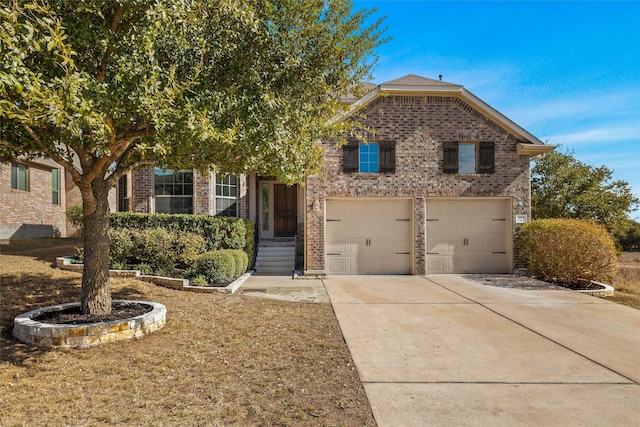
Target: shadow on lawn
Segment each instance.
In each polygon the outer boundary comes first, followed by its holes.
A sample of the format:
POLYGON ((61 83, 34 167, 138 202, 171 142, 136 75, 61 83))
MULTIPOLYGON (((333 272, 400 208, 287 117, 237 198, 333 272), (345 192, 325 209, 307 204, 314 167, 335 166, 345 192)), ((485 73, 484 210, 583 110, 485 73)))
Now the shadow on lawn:
MULTIPOLYGON (((20 275, 6 275, 2 277, 2 281, 0 317, 0 361, 22 366, 30 359, 36 359, 50 350, 42 349, 24 344, 12 336, 14 317, 29 311, 49 306, 79 301, 81 293, 81 280, 80 275, 72 278, 55 278, 42 274, 22 274, 20 275)), ((144 299, 145 295, 140 290, 130 286, 124 286, 112 291, 112 299, 144 299)))

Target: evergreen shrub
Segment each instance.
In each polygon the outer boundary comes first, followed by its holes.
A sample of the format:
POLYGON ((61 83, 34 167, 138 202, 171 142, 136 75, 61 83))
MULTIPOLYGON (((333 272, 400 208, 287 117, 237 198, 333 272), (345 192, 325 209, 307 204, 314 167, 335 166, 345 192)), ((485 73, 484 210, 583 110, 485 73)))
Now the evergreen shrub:
POLYGON ((198 257, 194 271, 196 276, 203 276, 207 282, 213 285, 225 285, 234 280, 236 268, 234 258, 230 251, 226 250, 207 251, 198 257))
POLYGON ((540 219, 526 224, 520 229, 517 240, 517 244, 520 256, 527 264, 528 269, 544 280, 566 284, 570 286, 581 286, 587 281, 596 281, 610 283, 615 276, 617 265, 616 251, 613 238, 607 231, 605 227, 590 221, 567 219, 540 219))

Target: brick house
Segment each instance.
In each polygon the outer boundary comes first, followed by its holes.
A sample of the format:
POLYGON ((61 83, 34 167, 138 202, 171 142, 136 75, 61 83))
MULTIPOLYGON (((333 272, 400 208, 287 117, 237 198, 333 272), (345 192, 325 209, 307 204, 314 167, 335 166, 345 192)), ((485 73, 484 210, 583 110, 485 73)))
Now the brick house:
POLYGON ((518 227, 530 219, 530 157, 553 150, 461 86, 411 75, 378 86, 370 85, 368 94, 360 99, 345 97, 344 101, 354 105, 353 113, 344 120, 361 120, 370 133, 341 146, 330 140, 320 141, 325 151, 325 164, 321 176, 308 176, 304 186, 287 186, 272 178, 252 174, 226 177, 211 173, 201 174, 193 170, 174 171, 151 167, 138 169, 121 178, 113 208, 120 211, 182 213, 236 216, 255 220, 259 245, 256 267, 259 272, 291 273, 295 265, 306 274, 414 274, 437 273, 512 273, 517 257, 513 242, 518 227))
MULTIPOLYGON (((75 205, 82 205, 82 198, 80 192, 65 169, 52 160, 45 158, 28 159, 20 157, 9 163, 0 163, 0 240, 6 240, 20 238, 69 237, 77 235, 78 230, 69 223, 66 216, 66 209, 75 205)), ((110 193, 110 204, 113 210, 116 194, 115 190, 110 193)))
POLYGON ((548 146, 460 86, 412 75, 381 84, 353 105, 363 109, 351 120, 360 120, 374 132, 366 136, 368 144, 354 140, 339 148, 331 141, 323 141, 325 156, 324 176, 308 177, 305 188, 305 273, 325 274, 511 273, 516 259, 513 242, 517 227, 530 219, 530 157, 550 151, 553 147, 548 146))
POLYGON ((517 258, 512 241, 518 226, 530 218, 530 158, 553 149, 460 86, 412 75, 371 87, 368 94, 361 99, 343 98, 354 106, 354 113, 345 120, 361 120, 372 132, 365 136, 367 144, 354 139, 343 147, 330 140, 321 141, 325 151, 325 164, 322 176, 308 176, 304 186, 286 186, 273 178, 254 175, 235 177, 217 177, 213 174, 201 175, 194 171, 166 171, 150 168, 134 171, 120 189, 128 201, 121 203, 129 210, 147 212, 183 212, 244 217, 256 221, 259 237, 258 271, 291 272, 296 257, 298 268, 306 274, 408 274, 482 272, 510 273, 517 258), (291 262, 284 263, 271 253, 273 245, 292 247, 284 256, 291 262), (261 253, 277 265, 259 261, 261 253))

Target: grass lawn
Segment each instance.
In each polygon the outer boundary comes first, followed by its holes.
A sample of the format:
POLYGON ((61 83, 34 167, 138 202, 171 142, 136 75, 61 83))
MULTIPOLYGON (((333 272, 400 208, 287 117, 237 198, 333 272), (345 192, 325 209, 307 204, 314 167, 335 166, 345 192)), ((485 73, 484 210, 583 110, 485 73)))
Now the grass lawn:
POLYGON ((615 291, 613 297, 607 297, 609 300, 635 308, 640 310, 640 252, 626 252, 618 257, 618 273, 613 284, 615 291))
POLYGON ((0 426, 43 425, 57 426, 138 425, 297 425, 375 426, 365 394, 330 305, 293 303, 236 295, 198 294, 168 289, 132 279, 111 279, 113 299, 141 299, 165 304, 168 311, 166 328, 138 340, 119 342, 82 350, 41 350, 24 345, 12 337, 13 317, 39 307, 80 300, 80 274, 52 268, 51 263, 56 256, 72 254, 79 241, 46 239, 25 241, 0 246, 0 288, 0 426))

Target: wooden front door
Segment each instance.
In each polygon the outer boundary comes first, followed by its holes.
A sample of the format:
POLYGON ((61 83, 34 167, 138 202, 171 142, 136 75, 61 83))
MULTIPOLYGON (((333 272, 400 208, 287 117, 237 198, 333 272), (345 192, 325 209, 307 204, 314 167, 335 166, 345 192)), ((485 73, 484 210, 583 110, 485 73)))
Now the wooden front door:
POLYGON ((297 214, 296 186, 289 186, 282 184, 274 184, 274 237, 288 237, 295 236, 297 223, 296 212, 297 214))

